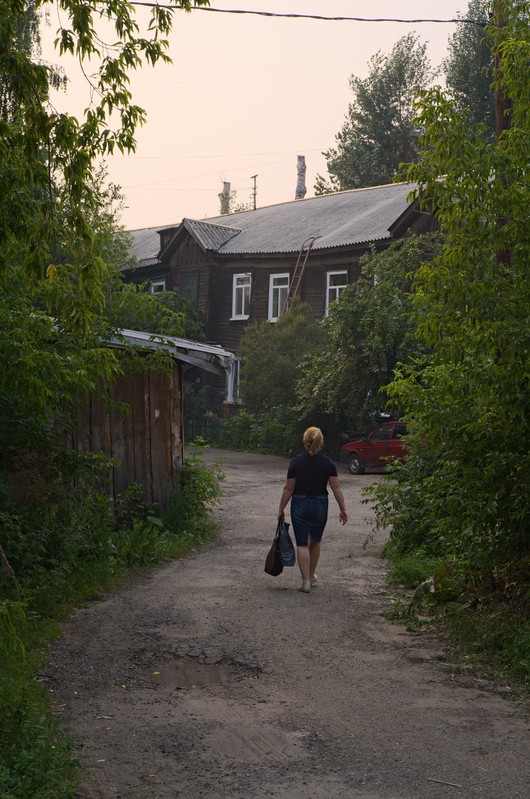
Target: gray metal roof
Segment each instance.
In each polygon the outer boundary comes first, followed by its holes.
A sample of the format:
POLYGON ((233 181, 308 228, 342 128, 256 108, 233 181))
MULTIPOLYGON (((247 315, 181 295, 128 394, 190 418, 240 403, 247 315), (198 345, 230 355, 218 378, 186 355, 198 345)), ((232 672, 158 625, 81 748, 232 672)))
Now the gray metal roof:
POLYGON ((229 223, 231 227, 242 229, 241 233, 228 241, 220 250, 220 254, 256 254, 298 252, 306 239, 318 236, 313 245, 313 250, 323 250, 390 238, 389 226, 408 208, 407 197, 413 187, 406 184, 395 184, 387 186, 329 194, 304 200, 299 200, 240 213, 208 220, 217 224, 229 223))
POLYGON ((165 335, 153 334, 141 331, 122 329, 117 336, 113 337, 108 343, 115 347, 122 348, 126 345, 133 345, 146 349, 165 350, 173 353, 176 359, 219 375, 223 375, 230 372, 235 358, 233 353, 219 346, 202 343, 165 335))
POLYGON ((146 228, 128 231, 132 239, 133 252, 139 261, 143 262, 150 259, 156 259, 158 253, 160 249, 160 238, 158 232, 160 228, 146 228))
MULTIPOLYGON (((297 253, 308 239, 317 237, 312 247, 314 251, 365 243, 392 238, 389 227, 409 206, 407 199, 413 184, 398 183, 389 185, 334 193, 312 198, 287 202, 254 210, 219 216, 202 221, 185 219, 179 229, 186 228, 205 249, 223 255, 297 253)), ((139 260, 156 257, 160 248, 159 228, 131 231, 134 252, 139 260)))
MULTIPOLYGON (((238 228, 231 227, 224 224, 213 224, 209 222, 193 220, 184 218, 183 224, 194 236, 200 245, 206 250, 220 251, 230 240, 242 231, 238 228)), ((226 216, 224 216, 222 221, 226 221, 226 216)))

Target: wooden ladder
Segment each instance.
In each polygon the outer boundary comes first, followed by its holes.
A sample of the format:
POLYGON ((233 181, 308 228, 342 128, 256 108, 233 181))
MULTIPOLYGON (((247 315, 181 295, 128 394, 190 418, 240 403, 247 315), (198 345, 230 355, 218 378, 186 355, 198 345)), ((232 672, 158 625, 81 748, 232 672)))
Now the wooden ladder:
POLYGON ((288 294, 285 305, 284 312, 288 311, 291 307, 291 301, 293 297, 298 295, 308 258, 314 242, 322 236, 313 236, 305 240, 300 249, 291 280, 289 286, 288 294), (306 253, 302 260, 302 257, 304 252, 306 253))

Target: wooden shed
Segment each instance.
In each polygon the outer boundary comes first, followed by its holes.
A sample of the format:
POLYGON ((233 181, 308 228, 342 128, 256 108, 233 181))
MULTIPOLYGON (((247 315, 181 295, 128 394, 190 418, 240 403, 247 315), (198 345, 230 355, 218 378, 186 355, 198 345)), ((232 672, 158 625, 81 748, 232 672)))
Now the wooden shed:
POLYGON ((136 365, 105 388, 108 401, 89 397, 80 414, 79 422, 73 434, 73 447, 79 451, 104 453, 112 458, 115 463, 109 476, 109 492, 115 497, 134 483, 139 484, 144 501, 164 507, 179 476, 184 460, 184 437, 183 372, 187 367, 196 367, 219 376, 225 376, 230 373, 235 357, 232 353, 220 347, 168 336, 153 335, 139 331, 124 330, 105 345, 125 351, 125 364, 127 364, 127 349, 134 348, 135 358, 131 355, 131 367, 135 360, 136 365), (154 350, 161 350, 171 353, 172 368, 156 373, 151 370, 143 371, 138 370, 138 354, 145 355, 154 350))

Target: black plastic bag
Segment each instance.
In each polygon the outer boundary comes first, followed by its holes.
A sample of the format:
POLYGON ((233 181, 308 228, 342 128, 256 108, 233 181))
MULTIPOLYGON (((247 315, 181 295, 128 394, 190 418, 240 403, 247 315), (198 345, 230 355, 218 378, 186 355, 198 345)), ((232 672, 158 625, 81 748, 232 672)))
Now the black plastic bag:
POLYGON ((284 566, 293 566, 296 561, 296 556, 295 549, 289 534, 289 524, 284 521, 279 521, 277 527, 273 542, 266 558, 265 565, 265 572, 273 576, 277 576, 282 573, 284 566))
POLYGON ((277 530, 278 542, 278 549, 280 561, 284 567, 290 567, 295 565, 296 561, 296 555, 294 546, 289 533, 289 524, 284 521, 279 521, 277 530))
POLYGON ((284 567, 280 559, 279 550, 279 537, 277 532, 266 558, 265 565, 265 572, 270 575, 277 576, 282 573, 284 567))

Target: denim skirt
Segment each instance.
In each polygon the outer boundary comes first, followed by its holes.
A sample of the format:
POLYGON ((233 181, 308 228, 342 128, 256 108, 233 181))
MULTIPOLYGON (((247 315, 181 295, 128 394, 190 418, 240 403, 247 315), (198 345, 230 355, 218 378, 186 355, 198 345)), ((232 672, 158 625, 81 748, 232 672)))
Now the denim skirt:
POLYGON ((291 499, 291 503, 290 514, 297 546, 308 546, 309 539, 316 544, 320 542, 327 522, 328 512, 328 495, 315 496, 298 495, 294 494, 291 499))

